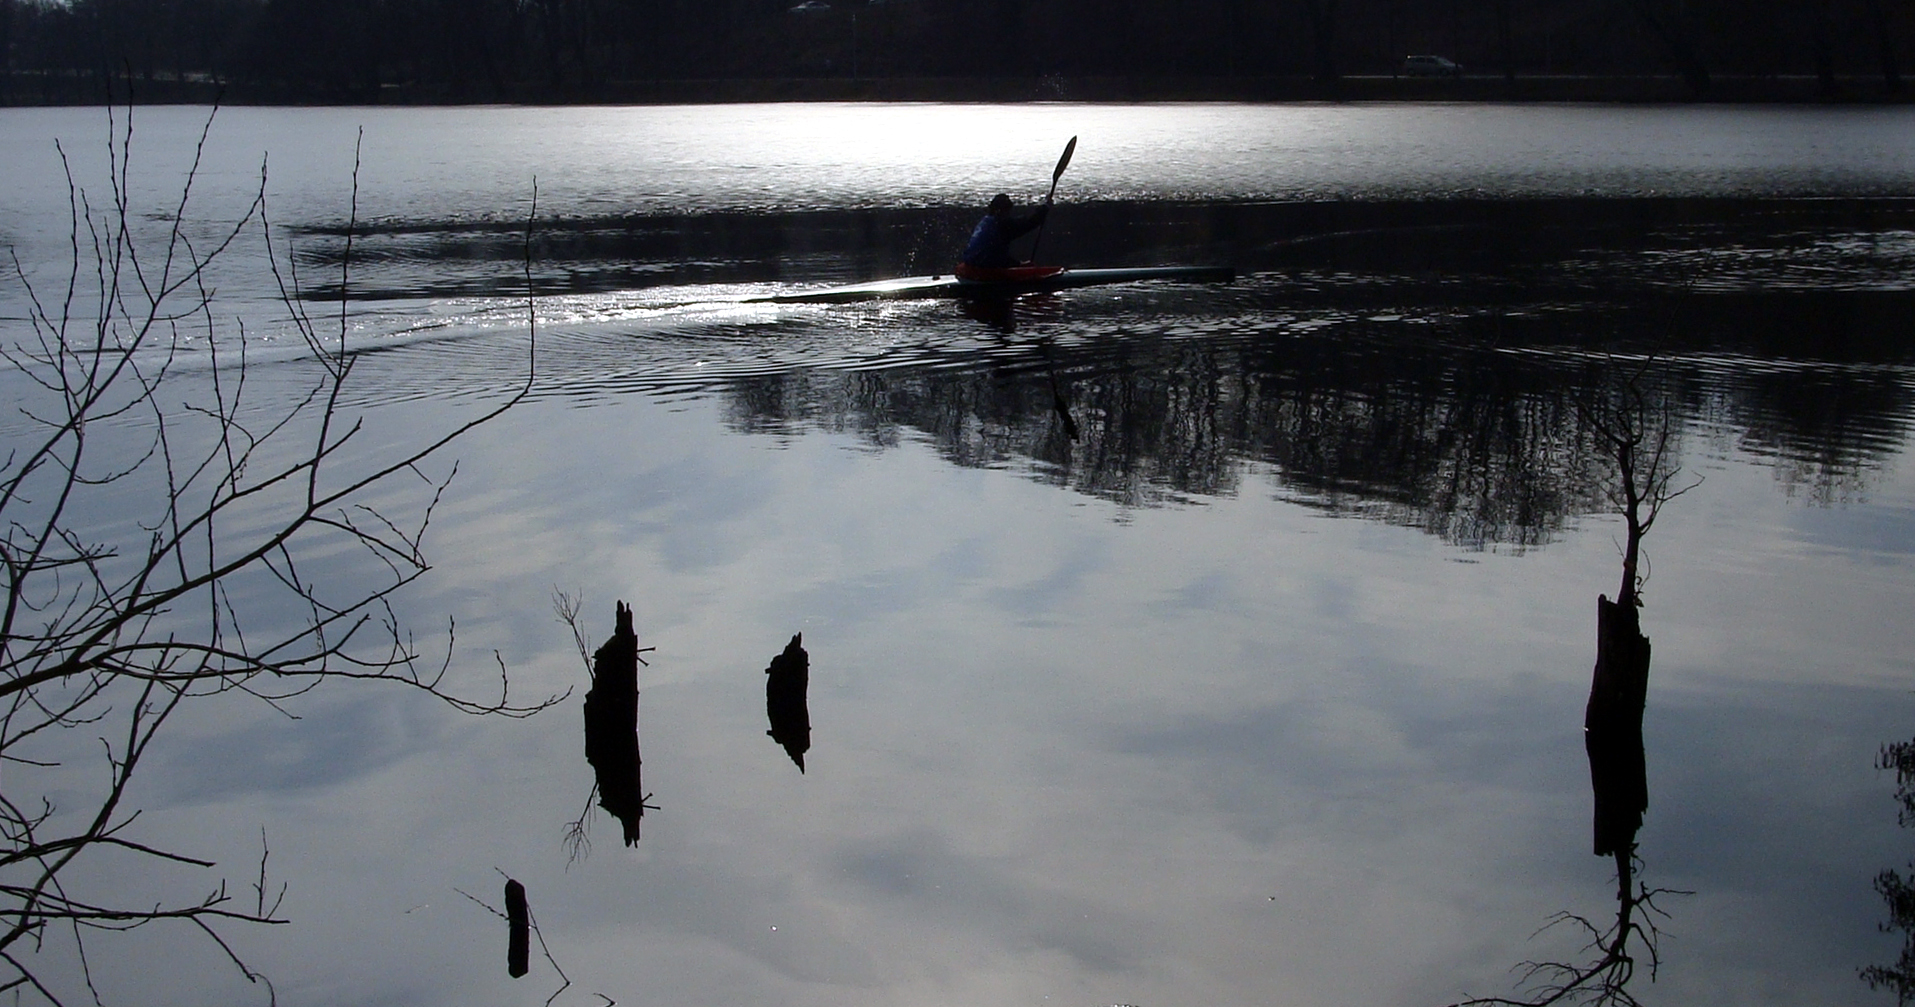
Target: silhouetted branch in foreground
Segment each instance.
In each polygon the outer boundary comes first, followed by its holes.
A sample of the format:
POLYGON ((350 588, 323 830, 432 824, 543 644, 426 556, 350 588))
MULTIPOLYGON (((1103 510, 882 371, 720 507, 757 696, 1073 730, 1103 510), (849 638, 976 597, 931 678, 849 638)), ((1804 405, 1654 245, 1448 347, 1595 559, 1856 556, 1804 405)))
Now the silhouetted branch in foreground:
MULTIPOLYGON (((197 900, 134 903, 85 894, 89 870, 104 856, 133 856, 149 867, 214 867, 212 862, 140 842, 131 832, 140 812, 125 807, 130 781, 168 721, 189 701, 228 694, 250 696, 291 717, 285 703, 331 679, 371 679, 422 691, 465 713, 525 717, 563 698, 514 701, 501 663, 497 698, 476 698, 453 688, 450 627, 443 659, 430 660, 395 613, 394 598, 429 569, 423 539, 456 466, 435 477, 426 466, 462 434, 512 408, 530 388, 531 369, 516 393, 481 415, 395 449, 375 447, 366 420, 343 405, 355 365, 343 299, 336 333, 323 332, 284 285, 282 300, 318 371, 310 385, 287 406, 252 393, 245 331, 235 341, 218 329, 209 269, 245 234, 262 237, 274 263, 262 165, 258 192, 239 220, 197 240, 187 222, 200 165, 198 152, 176 203, 158 215, 132 203, 133 117, 108 114, 108 199, 98 206, 67 165, 72 255, 65 277, 45 290, 13 259, 30 315, 0 349, 13 404, 29 429, 0 460, 0 759, 7 773, 0 817, 0 987, 60 1004, 64 987, 82 986, 97 1003, 89 936, 170 921, 196 926, 252 982, 267 984, 219 933, 227 922, 278 923, 279 897, 269 899, 264 847, 253 908, 235 907, 224 882, 197 900), (90 756, 95 739, 105 752, 97 774, 67 767, 90 756), (149 218, 167 222, 158 239, 137 237, 149 218), (180 373, 192 353, 202 373, 180 373)), ((203 152, 214 118, 209 115, 196 150, 203 152)))

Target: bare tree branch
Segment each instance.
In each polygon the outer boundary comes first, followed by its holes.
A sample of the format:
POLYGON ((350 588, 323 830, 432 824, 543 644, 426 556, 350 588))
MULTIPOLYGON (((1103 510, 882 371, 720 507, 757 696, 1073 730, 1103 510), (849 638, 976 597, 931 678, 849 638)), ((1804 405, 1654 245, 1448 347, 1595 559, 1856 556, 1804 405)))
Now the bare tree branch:
POLYGON ((89 863, 108 854, 195 870, 216 864, 131 835, 140 813, 126 806, 133 775, 172 716, 190 701, 237 691, 293 717, 283 704, 329 680, 375 680, 425 692, 464 713, 524 718, 558 703, 564 695, 516 700, 501 661, 498 698, 476 698, 454 686, 454 626, 447 622, 443 657, 429 658, 394 611, 395 597, 431 569, 423 547, 435 511, 458 468, 436 461, 455 439, 520 403, 532 388, 537 332, 529 332, 526 378, 502 403, 382 458, 363 445, 367 419, 343 406, 353 368, 348 287, 359 190, 356 155, 336 332, 323 337, 300 301, 296 269, 283 278, 268 213, 266 163, 241 219, 196 242, 189 214, 216 112, 207 117, 180 192, 158 239, 142 238, 132 194, 133 116, 108 112, 108 197, 98 210, 57 143, 69 188, 71 261, 61 289, 38 291, 15 255, 12 270, 30 305, 23 333, 0 344, 0 356, 30 392, 15 408, 35 432, 0 462, 0 763, 10 768, 0 803, 0 989, 58 1004, 81 995, 98 1003, 87 936, 181 922, 204 934, 245 979, 277 994, 224 937, 223 924, 278 924, 287 886, 272 887, 264 830, 251 908, 233 902, 224 880, 198 898, 132 905, 82 894, 89 863), (235 342, 217 332, 210 269, 244 237, 261 239, 284 306, 320 371, 312 385, 286 402, 254 395, 244 328, 235 342), (75 786, 74 742, 97 730, 101 761, 88 789, 75 786), (130 527, 98 525, 105 495, 149 502, 130 527), (79 980, 40 963, 56 938, 78 955, 79 980), (305 568, 316 554, 338 555, 357 562, 349 576, 315 576, 305 568), (178 378, 175 366, 191 352, 207 363, 204 379, 178 378), (62 808, 52 794, 77 794, 62 808))

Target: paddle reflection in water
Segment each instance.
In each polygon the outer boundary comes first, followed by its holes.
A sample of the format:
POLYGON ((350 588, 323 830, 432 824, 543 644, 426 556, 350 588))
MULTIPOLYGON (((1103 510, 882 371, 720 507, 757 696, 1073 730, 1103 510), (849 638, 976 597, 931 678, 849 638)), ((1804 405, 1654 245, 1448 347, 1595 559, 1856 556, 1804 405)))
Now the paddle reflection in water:
POLYGON ((1677 435, 1681 420, 1668 376, 1647 389, 1650 362, 1622 372, 1619 386, 1592 379, 1589 394, 1577 407, 1581 418, 1614 460, 1616 476, 1609 498, 1625 521, 1621 583, 1615 601, 1599 594, 1597 655, 1585 712, 1584 738, 1593 795, 1593 853, 1614 859, 1617 909, 1614 922, 1604 928, 1586 917, 1563 910, 1544 929, 1566 923, 1586 936, 1585 950, 1595 957, 1587 962, 1531 961, 1519 967, 1526 989, 1524 998, 1489 997, 1466 1000, 1463 1005, 1518 1004, 1536 1007, 1567 1000, 1592 1004, 1638 1004, 1628 985, 1635 977, 1639 956, 1645 956, 1652 982, 1660 962, 1657 896, 1689 893, 1649 887, 1638 881, 1637 835, 1649 803, 1642 723, 1646 704, 1651 647, 1640 626, 1643 542, 1664 504, 1700 484, 1699 480, 1677 488, 1677 435))
POLYGON ((766 697, 767 713, 770 727, 767 734, 784 749, 803 774, 805 768, 804 757, 810 746, 810 724, 808 708, 808 654, 802 646, 802 633, 794 635, 780 654, 773 658, 766 670, 766 697))
MULTIPOLYGON (((1054 322, 1064 316, 1057 297, 1053 294, 1035 294, 1013 298, 969 298, 960 302, 964 315, 1007 337, 1016 333, 1022 319, 1041 323, 1054 322)), ((1079 439, 1079 430, 1071 412, 1068 382, 1059 382, 1054 341, 1049 335, 1040 335, 1037 340, 1037 347, 1044 363, 1045 374, 1049 384, 1053 411, 1068 441, 1075 442, 1079 439)))
POLYGON ((1044 359, 1052 397, 1054 413, 1061 423, 1065 436, 1073 443, 1079 440, 1079 429, 1071 413, 1068 383, 1060 383, 1054 356, 1053 346, 1049 339, 1039 341, 1039 349, 1044 359))
MULTIPOLYGON (((645 662, 640 655, 655 648, 639 646, 632 609, 620 600, 615 607, 615 633, 586 660, 593 681, 583 706, 586 757, 595 774, 594 792, 599 806, 620 821, 626 846, 635 846, 640 840, 640 823, 650 795, 642 793, 641 762, 638 734, 638 667, 645 662)), ((582 659, 586 654, 585 638, 577 620, 580 603, 561 593, 554 600, 560 619, 571 627, 582 659)), ((589 801, 585 812, 567 827, 566 841, 573 861, 589 851, 588 833, 589 801)))

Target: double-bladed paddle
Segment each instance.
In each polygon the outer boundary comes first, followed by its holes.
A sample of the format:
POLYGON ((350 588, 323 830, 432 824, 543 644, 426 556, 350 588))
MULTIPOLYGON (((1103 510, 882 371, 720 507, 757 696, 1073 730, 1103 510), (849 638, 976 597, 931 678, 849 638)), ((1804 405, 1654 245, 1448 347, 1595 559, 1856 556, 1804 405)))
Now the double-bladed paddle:
MULTIPOLYGON (((1073 155, 1079 137, 1073 136, 1068 142, 1055 166, 1050 189, 1046 199, 1047 207, 1053 202, 1058 181, 1067 168, 1073 155)), ((1031 262, 1036 263, 1037 250, 1041 242, 1044 226, 1049 221, 1046 215, 1046 220, 1039 225, 1038 232, 1033 244, 1031 262)))

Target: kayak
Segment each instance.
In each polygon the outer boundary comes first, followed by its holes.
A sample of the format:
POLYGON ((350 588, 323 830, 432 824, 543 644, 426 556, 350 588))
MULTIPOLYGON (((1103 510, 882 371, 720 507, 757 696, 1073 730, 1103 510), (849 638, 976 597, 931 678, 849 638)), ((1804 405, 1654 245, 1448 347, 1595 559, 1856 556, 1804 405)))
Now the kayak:
POLYGON ((1231 282, 1235 277, 1234 266, 1183 266, 1095 268, 1071 268, 1051 266, 1028 266, 1002 270, 976 270, 966 266, 957 274, 897 278, 861 284, 813 289, 746 299, 747 303, 836 303, 886 299, 959 298, 999 298, 1106 284, 1161 280, 1189 282, 1231 282))
POLYGON ((1064 267, 1055 266, 1024 265, 1008 267, 981 267, 960 263, 953 268, 954 275, 961 280, 980 282, 1025 282, 1051 278, 1063 272, 1064 267))

